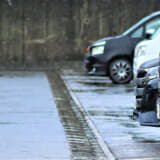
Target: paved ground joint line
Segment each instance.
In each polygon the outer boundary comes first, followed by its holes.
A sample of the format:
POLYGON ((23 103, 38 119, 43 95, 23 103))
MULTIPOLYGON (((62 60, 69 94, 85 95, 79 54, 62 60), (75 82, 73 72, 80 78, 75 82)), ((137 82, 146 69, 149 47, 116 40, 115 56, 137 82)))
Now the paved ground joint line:
POLYGON ((59 74, 54 72, 50 72, 49 71, 48 76, 53 93, 54 97, 56 97, 55 102, 56 100, 57 107, 61 121, 64 127, 68 141, 70 145, 70 148, 72 152, 71 159, 74 160, 79 160, 83 159, 88 160, 106 160, 106 158, 102 150, 97 141, 97 140, 85 119, 83 114, 78 108, 76 104, 68 92, 69 92, 66 87, 63 81, 59 75, 59 74), (65 98, 63 100, 57 99, 57 97, 61 97, 65 98), (55 83, 56 80, 56 85, 55 83))
POLYGON ((84 115, 87 122, 89 126, 92 130, 94 134, 97 139, 98 142, 107 158, 110 160, 116 160, 116 158, 113 154, 109 147, 104 141, 102 137, 96 128, 94 124, 91 120, 86 112, 80 103, 77 98, 73 93, 71 88, 70 87, 67 83, 65 79, 64 79, 62 75, 61 78, 64 82, 64 83, 70 94, 72 98, 75 102, 76 104, 84 115))

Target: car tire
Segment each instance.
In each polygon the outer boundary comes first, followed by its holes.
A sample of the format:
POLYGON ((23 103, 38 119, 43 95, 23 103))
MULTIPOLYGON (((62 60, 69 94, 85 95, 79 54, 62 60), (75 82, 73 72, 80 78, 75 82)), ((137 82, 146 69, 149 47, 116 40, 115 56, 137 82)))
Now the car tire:
POLYGON ((133 75, 132 70, 132 66, 130 61, 126 59, 120 58, 122 59, 116 59, 111 62, 109 66, 109 73, 110 79, 111 79, 113 83, 119 84, 123 84, 127 83, 131 81, 133 75))
POLYGON ((138 118, 138 110, 135 109, 133 112, 132 118, 133 120, 137 120, 138 118))

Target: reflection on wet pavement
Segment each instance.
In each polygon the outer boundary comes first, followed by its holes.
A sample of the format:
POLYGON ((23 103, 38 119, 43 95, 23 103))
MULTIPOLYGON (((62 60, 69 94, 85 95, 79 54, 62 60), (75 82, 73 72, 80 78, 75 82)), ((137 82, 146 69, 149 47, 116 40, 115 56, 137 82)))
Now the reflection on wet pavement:
POLYGON ((73 69, 72 74, 66 72, 63 73, 63 77, 67 82, 78 99, 88 113, 90 117, 105 140, 108 143, 117 159, 141 159, 145 158, 154 159, 158 159, 160 156, 159 148, 160 150, 160 129, 152 127, 146 127, 140 126, 138 122, 131 119, 131 117, 133 110, 135 101, 134 98, 134 93, 133 89, 132 84, 122 85, 116 85, 112 84, 110 80, 105 77, 90 77, 83 74, 78 75, 73 69))

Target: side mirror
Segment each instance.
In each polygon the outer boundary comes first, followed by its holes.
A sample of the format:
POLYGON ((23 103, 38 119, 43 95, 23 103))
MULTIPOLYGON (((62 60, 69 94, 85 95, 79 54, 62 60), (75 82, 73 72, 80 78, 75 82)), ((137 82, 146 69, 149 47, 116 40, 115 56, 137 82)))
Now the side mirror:
POLYGON ((150 29, 146 31, 145 36, 146 39, 150 39, 153 34, 155 31, 154 29, 150 29))

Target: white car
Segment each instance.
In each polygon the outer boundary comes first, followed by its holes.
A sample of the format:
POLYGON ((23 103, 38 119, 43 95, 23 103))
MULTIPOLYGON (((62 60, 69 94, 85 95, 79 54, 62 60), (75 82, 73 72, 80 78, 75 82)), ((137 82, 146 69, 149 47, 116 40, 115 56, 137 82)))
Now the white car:
POLYGON ((160 53, 160 29, 158 29, 151 37, 149 40, 145 40, 140 42, 141 43, 138 43, 135 49, 134 56, 133 66, 134 78, 136 77, 138 68, 140 67, 140 65, 146 61, 153 59, 158 57, 160 53))

